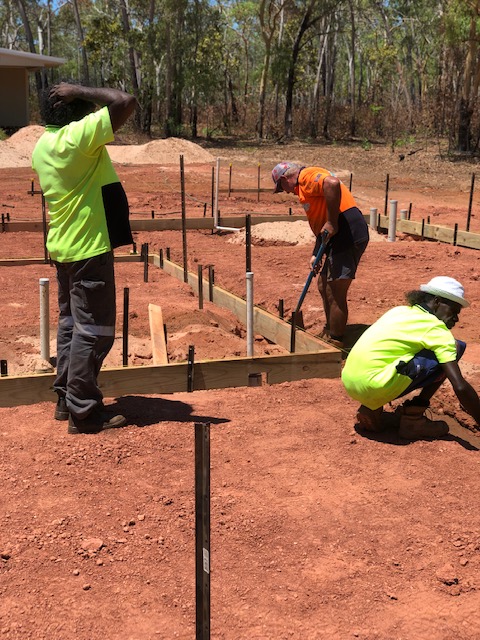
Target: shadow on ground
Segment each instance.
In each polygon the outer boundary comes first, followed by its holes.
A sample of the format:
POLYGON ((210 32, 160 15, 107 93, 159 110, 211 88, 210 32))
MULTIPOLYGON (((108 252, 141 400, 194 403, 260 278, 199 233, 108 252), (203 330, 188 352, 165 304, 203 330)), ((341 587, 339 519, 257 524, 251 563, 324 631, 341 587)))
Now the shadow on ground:
MULTIPOLYGON (((364 431, 357 423, 354 430, 362 437, 384 443, 399 446, 404 446, 412 444, 412 441, 401 438, 398 433, 399 423, 399 415, 394 412, 389 412, 385 411, 382 418, 382 423, 385 429, 379 433, 364 431)), ((451 417, 442 415, 443 416, 432 416, 432 419, 439 419, 444 420, 448 423, 450 431, 442 440, 449 441, 455 441, 467 450, 480 450, 480 441, 472 434, 451 417)), ((430 439, 424 438, 428 441, 430 439)))
POLYGON ((175 400, 171 400, 163 398, 154 398, 139 396, 124 396, 116 398, 114 403, 108 405, 108 410, 125 416, 130 424, 134 424, 140 427, 144 427, 163 422, 208 422, 211 424, 221 424, 230 422, 230 419, 213 416, 199 415, 192 413, 193 409, 190 404, 175 400))

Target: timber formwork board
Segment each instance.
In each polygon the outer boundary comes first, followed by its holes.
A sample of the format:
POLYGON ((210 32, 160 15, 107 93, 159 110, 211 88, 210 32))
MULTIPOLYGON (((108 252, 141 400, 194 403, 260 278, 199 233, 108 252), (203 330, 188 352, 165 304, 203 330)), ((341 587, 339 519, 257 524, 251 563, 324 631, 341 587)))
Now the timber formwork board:
MULTIPOLYGON (((396 223, 396 231, 432 240, 478 250, 480 246, 480 234, 429 224, 424 221, 415 221, 398 219, 396 223)), ((131 220, 132 231, 152 231, 179 230, 183 229, 181 218, 156 218, 131 220)), ((306 215, 288 215, 248 214, 252 225, 268 222, 294 222, 300 220, 307 220, 306 215)), ((28 232, 43 232, 43 225, 41 221, 35 222, 24 221, 14 222, 10 221, 3 224, 1 229, 5 232, 21 231, 28 232)), ((186 218, 185 225, 186 230, 214 230, 214 219, 210 217, 186 218)), ((218 220, 219 226, 241 229, 245 226, 245 218, 247 214, 229 215, 223 216, 218 220)), ((378 215, 378 228, 387 231, 389 226, 389 216, 378 215)), ((370 220, 369 214, 364 214, 365 219, 368 224, 370 220)), ((0 261, 0 266, 4 266, 10 261, 0 261)), ((25 265, 34 263, 26 261, 25 265)), ((38 262, 45 262, 43 259, 38 262)))
MULTIPOLYGON (((246 214, 228 215, 220 216, 219 221, 220 225, 240 229, 245 226, 245 219, 246 215, 250 215, 250 221, 252 225, 268 222, 274 222, 308 220, 304 214, 299 215, 277 214, 246 214)), ((132 231, 151 231, 182 230, 182 218, 147 218, 145 219, 130 219, 130 223, 132 231)), ((3 224, 2 230, 5 232, 43 232, 43 225, 42 221, 20 221, 16 222, 10 221, 3 224)), ((214 219, 211 217, 192 217, 185 220, 185 227, 189 230, 214 230, 214 219)))
MULTIPOLYGON (((451 228, 437 225, 428 224, 427 222, 397 219, 396 224, 396 228, 397 232, 405 233, 427 239, 472 249, 480 250, 480 234, 478 234, 457 229, 457 231, 451 228)), ((389 227, 389 216, 380 215, 378 218, 378 228, 387 231, 389 227)), ((365 217, 368 223, 370 218, 365 217)))
MULTIPOLYGON (((179 392, 249 386, 251 381, 272 384, 310 378, 336 378, 340 376, 342 359, 340 351, 302 330, 296 329, 296 353, 258 357, 237 357, 229 359, 199 361, 192 363, 176 363, 167 365, 112 368, 103 368, 99 375, 99 385, 106 397, 117 397, 122 395, 169 394, 179 392)), ((56 374, 38 374, 30 376, 0 376, 0 407, 8 407, 54 400, 53 384, 56 374)), ((254 331, 289 351, 291 324, 258 307, 254 307, 254 331)), ((246 301, 221 288, 202 279, 204 290, 211 290, 213 303, 230 311, 243 323, 246 318, 246 301)), ((184 268, 164 258, 163 269, 166 273, 184 281, 184 268)), ((121 262, 140 262, 143 258, 137 254, 115 256, 115 260, 121 262)), ((198 294, 199 276, 188 272, 188 282, 194 291, 198 294)), ((159 256, 148 255, 149 263, 159 266, 159 256)), ((29 264, 42 263, 41 259, 29 264)), ((24 264, 23 259, 16 264, 24 264)), ((12 265, 16 261, 7 261, 12 265)))

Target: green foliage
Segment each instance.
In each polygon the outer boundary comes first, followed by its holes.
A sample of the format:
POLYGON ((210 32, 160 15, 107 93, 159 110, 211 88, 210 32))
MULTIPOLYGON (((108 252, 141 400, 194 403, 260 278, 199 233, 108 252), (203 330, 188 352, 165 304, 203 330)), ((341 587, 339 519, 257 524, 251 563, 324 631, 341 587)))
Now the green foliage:
MULTIPOLYGON (((229 131, 233 126, 253 136, 259 108, 260 83, 267 44, 260 27, 260 0, 77 0, 84 39, 80 44, 72 3, 47 0, 23 0, 37 52, 67 58, 67 64, 46 73, 49 82, 70 78, 79 80, 83 74, 81 50, 83 44, 87 53, 90 83, 114 86, 136 92, 142 114, 136 125, 148 127, 152 117, 155 128, 181 135, 193 129, 192 120, 200 131, 229 131), (127 11, 128 28, 123 20, 127 11)), ((469 42, 470 27, 475 24, 480 35, 480 18, 474 12, 476 4, 462 0, 351 0, 347 3, 324 0, 312 4, 308 24, 294 64, 293 115, 295 134, 317 136, 322 130, 337 138, 347 135, 353 114, 364 146, 374 137, 388 136, 396 145, 411 144, 419 128, 427 128, 435 136, 457 129, 455 107, 461 93, 468 47, 479 47, 476 41, 469 42)), ((282 134, 289 75, 292 65, 294 43, 310 0, 286 0, 271 37, 271 57, 265 96, 265 116, 270 133, 282 134)), ((17 0, 3 0, 0 4, 0 45, 26 51, 30 48, 17 0)), ((271 15, 280 8, 280 0, 264 0, 271 15)), ((474 109, 474 127, 478 117, 474 109)))
POLYGON ((3 141, 7 139, 8 137, 8 136, 4 130, 0 128, 0 141, 3 141))
POLYGON ((394 148, 402 147, 406 147, 414 145, 416 143, 416 139, 414 135, 406 133, 403 134, 403 135, 393 141, 392 146, 394 148))

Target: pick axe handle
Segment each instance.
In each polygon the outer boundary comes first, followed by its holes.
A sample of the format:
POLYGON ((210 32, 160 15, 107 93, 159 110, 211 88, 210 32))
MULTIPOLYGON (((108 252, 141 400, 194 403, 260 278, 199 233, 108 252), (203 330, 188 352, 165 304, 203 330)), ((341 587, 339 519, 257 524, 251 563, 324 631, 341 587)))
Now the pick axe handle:
POLYGON ((322 235, 322 242, 315 259, 303 290, 296 307, 292 315, 291 326, 290 353, 295 353, 295 341, 296 321, 297 315, 299 312, 312 280, 315 276, 315 271, 321 260, 326 250, 327 244, 328 232, 324 231, 322 235))
POLYGON ((322 242, 320 247, 316 256, 310 272, 308 276, 304 287, 296 307, 293 313, 298 313, 302 305, 311 283, 316 274, 315 271, 318 265, 319 265, 326 250, 327 244, 326 240, 328 236, 328 232, 324 231, 322 235, 322 242))

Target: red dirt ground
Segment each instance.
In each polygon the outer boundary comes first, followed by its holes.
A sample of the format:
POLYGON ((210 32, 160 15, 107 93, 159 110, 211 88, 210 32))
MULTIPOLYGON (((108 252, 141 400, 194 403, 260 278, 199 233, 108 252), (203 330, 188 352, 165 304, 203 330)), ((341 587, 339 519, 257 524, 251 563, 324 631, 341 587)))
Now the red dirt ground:
MULTIPOLYGON (((53 402, 0 410, 0 475, 2 486, 0 517, 0 637, 25 640, 165 640, 195 637, 194 504, 194 422, 211 421, 211 521, 212 639, 302 640, 477 640, 480 636, 480 515, 478 493, 480 462, 475 428, 445 384, 433 409, 451 416, 453 433, 442 441, 409 443, 397 437, 392 406, 391 427, 382 438, 367 438, 355 430, 356 403, 348 398, 339 380, 315 379, 269 386, 142 397, 109 398, 107 402, 129 417, 130 427, 93 436, 67 436, 65 423, 53 420, 53 402)), ((277 160, 292 159, 353 173, 353 191, 365 213, 373 206, 383 213, 386 173, 390 173, 391 196, 405 209, 411 201, 414 220, 431 214, 434 223, 453 226, 466 220, 472 166, 440 162, 430 150, 404 158, 378 149, 297 147, 253 150, 212 150, 223 156, 222 188, 228 185, 228 163, 233 162, 233 185, 255 188, 258 162, 262 167, 262 187, 271 187, 268 172, 277 160)), ((480 389, 480 352, 476 310, 480 299, 480 252, 402 237, 392 244, 374 234, 350 292, 350 340, 391 306, 402 303, 404 292, 439 274, 461 279, 473 306, 464 311, 453 333, 469 342, 462 367, 467 378, 480 389)), ((120 336, 123 287, 130 287, 131 365, 150 361, 147 306, 150 301, 163 307, 171 359, 180 359, 192 343, 199 358, 244 355, 243 329, 227 314, 207 302, 203 313, 186 286, 151 268, 149 282, 144 284, 142 264, 117 264, 117 282, 120 336)), ((38 354, 38 277, 51 278, 52 336, 55 329, 55 282, 50 266, 0 267, 2 302, 0 357, 27 371, 38 354)), ((292 312, 306 280, 311 246, 262 242, 251 249, 256 302, 275 313, 279 299, 284 299, 286 315, 292 312)), ((136 218, 180 211, 178 166, 118 166, 136 218)), ((227 241, 233 234, 187 233, 189 268, 213 264, 216 283, 242 296, 245 291, 245 248, 227 241)), ((0 208, 14 220, 40 219, 40 201, 26 194, 33 174, 28 168, 0 169, 0 208)), ((283 195, 221 194, 222 212, 301 212, 293 197, 283 195)), ((203 201, 210 211, 212 164, 186 166, 187 214, 203 216, 203 201)), ((43 256, 41 234, 0 234, 0 258, 43 256)), ((136 233, 137 246, 148 241, 151 253, 169 246, 174 261, 182 263, 181 232, 136 233)), ((319 294, 312 287, 303 306, 306 328, 315 334, 324 326, 319 294)), ((121 348, 114 348, 110 364, 121 365, 121 348)), ((475 196, 471 230, 475 232, 478 202, 475 196)), ((276 349, 258 339, 257 349, 276 349)))

